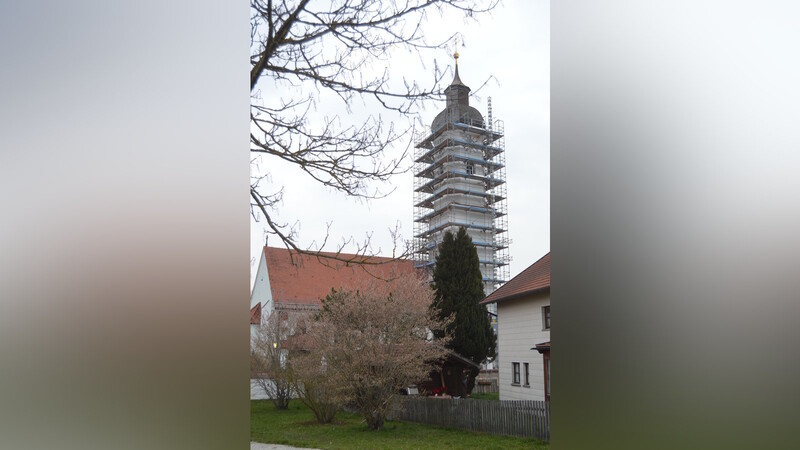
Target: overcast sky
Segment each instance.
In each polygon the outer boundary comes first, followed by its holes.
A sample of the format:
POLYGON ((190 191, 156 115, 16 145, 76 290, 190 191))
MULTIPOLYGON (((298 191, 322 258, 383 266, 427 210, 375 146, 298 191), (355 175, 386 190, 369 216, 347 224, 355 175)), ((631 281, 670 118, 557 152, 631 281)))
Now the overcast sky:
MULTIPOLYGON (((469 100, 486 117, 486 97, 492 97, 493 117, 505 121, 509 236, 512 241, 509 251, 511 256, 510 275, 515 276, 550 250, 550 189, 549 92, 550 2, 542 0, 524 1, 505 0, 497 9, 477 22, 467 21, 455 14, 441 17, 433 13, 425 25, 425 34, 433 40, 461 31, 465 41, 459 45, 459 72, 461 80, 475 91, 490 77, 495 77, 469 100)), ((399 224, 403 239, 411 239, 413 230, 413 173, 396 175, 388 185, 374 185, 385 192, 395 189, 388 197, 367 202, 350 198, 325 188, 293 168, 265 158, 257 170, 269 170, 274 186, 286 187, 279 220, 299 223, 300 244, 306 246, 324 239, 327 223, 331 224, 329 243, 325 249, 334 250, 339 242, 351 236, 360 241, 371 232, 373 250, 391 257, 392 243, 389 231, 399 224)), ((389 67, 391 77, 429 81, 433 75, 433 64, 414 55, 392 55, 389 67)), ((314 114, 331 117, 339 113, 344 123, 350 117, 360 118, 375 111, 369 104, 351 105, 351 113, 346 113, 337 100, 322 95, 314 114)), ((251 220, 251 285, 265 238, 263 224, 251 220)), ((420 116, 427 126, 444 106, 444 101, 430 101, 420 116)), ((438 50, 431 54, 441 68, 453 65, 452 48, 438 50)), ((264 86, 269 95, 293 95, 286 88, 264 86)), ((390 113, 380 112, 384 120, 394 120, 390 113)), ((279 245, 277 238, 271 236, 270 245, 279 245)), ((448 85, 453 75, 446 74, 444 82, 448 85)))

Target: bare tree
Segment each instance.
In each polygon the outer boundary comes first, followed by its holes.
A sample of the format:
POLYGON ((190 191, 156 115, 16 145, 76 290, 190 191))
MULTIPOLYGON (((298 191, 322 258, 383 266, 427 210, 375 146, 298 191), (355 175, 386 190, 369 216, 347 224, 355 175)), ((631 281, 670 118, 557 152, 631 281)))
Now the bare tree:
POLYGON ((435 318, 430 309, 433 293, 427 283, 413 275, 405 275, 390 283, 375 281, 357 292, 332 292, 323 302, 323 307, 313 323, 314 337, 309 343, 317 345, 321 353, 309 352, 311 361, 323 370, 326 382, 338 387, 335 395, 353 406, 361 413, 370 429, 376 430, 382 427, 400 389, 423 381, 445 355, 446 338, 435 341, 430 330, 445 328, 446 321, 435 318))
POLYGON ((372 252, 368 237, 363 243, 345 239, 334 252, 321 255, 329 236, 324 236, 316 248, 300 246, 294 225, 276 220, 276 211, 283 197, 283 187, 269 186, 269 161, 276 158, 293 165, 313 180, 349 196, 370 199, 379 198, 387 194, 373 187, 373 182, 385 182, 393 175, 407 171, 402 162, 409 151, 412 122, 398 130, 395 123, 381 118, 380 111, 408 116, 417 113, 423 101, 441 96, 441 84, 444 74, 435 63, 430 78, 423 84, 391 74, 385 61, 393 50, 405 50, 418 53, 436 49, 455 39, 456 33, 441 42, 428 42, 421 29, 430 13, 442 13, 448 9, 459 10, 467 19, 495 8, 497 0, 340 0, 322 1, 300 0, 251 0, 251 149, 254 164, 261 162, 267 169, 253 174, 251 181, 251 211, 255 220, 265 220, 268 233, 276 235, 288 249, 303 253, 315 253, 326 259, 335 259, 360 264, 370 264, 368 257, 372 252), (355 121, 340 117, 326 118, 314 115, 318 96, 323 92, 332 92, 346 105, 348 114, 353 101, 357 98, 375 105, 367 120, 355 121), (292 88, 297 93, 300 86, 313 87, 310 95, 262 96, 261 84, 271 87, 279 86, 292 88), (395 145, 405 145, 405 151, 395 158, 386 158, 386 150, 395 145), (342 250, 351 243, 357 247, 356 256, 342 254, 342 250), (381 61, 387 68, 371 76, 370 67, 381 61))
POLYGON ((330 368, 327 362, 337 345, 336 338, 337 330, 325 322, 315 320, 307 315, 300 323, 297 334, 292 337, 292 366, 295 377, 294 387, 301 401, 314 413, 316 420, 320 423, 330 423, 346 401, 346 394, 341 382, 341 374, 337 372, 336 368, 330 368))
POLYGON ((251 348, 251 376, 267 395, 277 409, 287 409, 294 392, 293 375, 287 360, 289 354, 285 346, 288 337, 293 333, 294 321, 287 317, 281 320, 279 312, 273 311, 269 317, 259 325, 256 334, 252 337, 251 348))

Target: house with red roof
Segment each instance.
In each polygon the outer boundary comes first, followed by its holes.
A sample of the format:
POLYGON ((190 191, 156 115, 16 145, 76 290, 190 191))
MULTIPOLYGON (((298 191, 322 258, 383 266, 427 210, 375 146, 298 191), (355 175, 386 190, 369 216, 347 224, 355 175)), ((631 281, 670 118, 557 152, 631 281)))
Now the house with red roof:
POLYGON ((497 307, 498 337, 498 379, 500 400, 550 400, 550 252, 541 258, 484 299, 481 304, 495 303, 497 307))
POLYGON ((318 310, 322 301, 332 290, 356 290, 376 280, 392 280, 403 274, 415 272, 412 260, 398 260, 388 257, 370 256, 342 253, 322 253, 318 255, 302 254, 282 248, 264 246, 251 293, 250 308, 251 337, 255 336, 258 326, 270 317, 273 312, 278 311, 282 313, 282 319, 286 319, 295 314, 318 310))
MULTIPOLYGON (((259 325, 277 312, 284 321, 292 316, 320 309, 322 300, 332 290, 356 290, 378 280, 392 280, 401 275, 414 273, 418 271, 411 260, 398 260, 386 257, 367 257, 350 254, 324 254, 320 256, 301 254, 282 248, 264 246, 251 293, 251 308, 250 312, 251 336, 255 337, 259 325)), ((431 379, 421 382, 428 392, 445 387, 454 395, 465 395, 461 383, 463 370, 467 367, 476 369, 480 366, 451 351, 441 369, 431 372, 431 379)), ((251 399, 266 398, 265 394, 257 384, 251 381, 251 399)))
MULTIPOLYGON (((412 260, 396 260, 386 257, 367 257, 360 255, 340 253, 322 253, 318 255, 301 254, 282 248, 264 246, 251 293, 250 311, 251 339, 257 335, 258 327, 274 313, 280 314, 281 320, 288 320, 291 316, 320 309, 322 300, 332 290, 355 290, 377 279, 391 280, 405 273, 411 273, 415 271, 412 260)), ((268 398, 258 384, 251 380, 251 399, 268 398)))
POLYGON ((339 253, 323 253, 319 255, 301 254, 282 248, 264 246, 251 293, 251 326, 256 326, 276 311, 285 312, 287 316, 294 312, 313 311, 320 308, 321 301, 332 290, 356 290, 377 279, 391 280, 405 273, 411 273, 415 271, 412 260, 393 260, 393 258, 339 253))

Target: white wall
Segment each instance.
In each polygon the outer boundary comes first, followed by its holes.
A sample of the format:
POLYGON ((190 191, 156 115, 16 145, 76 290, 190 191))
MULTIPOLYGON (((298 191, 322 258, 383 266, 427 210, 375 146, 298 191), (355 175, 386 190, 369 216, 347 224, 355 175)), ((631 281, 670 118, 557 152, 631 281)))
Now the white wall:
POLYGON ((251 297, 250 308, 254 307, 257 303, 261 303, 262 307, 262 318, 268 317, 272 309, 272 304, 271 289, 268 276, 267 268, 264 251, 262 250, 261 256, 253 287, 251 293, 251 297))
MULTIPOLYGON (((261 400, 270 399, 269 395, 266 393, 259 383, 254 379, 250 379, 250 400, 261 400)), ((293 392, 291 398, 297 398, 297 394, 293 392)))
POLYGON ((498 348, 499 352, 498 365, 500 400, 544 400, 544 384, 543 361, 542 355, 535 350, 530 350, 537 344, 550 341, 550 330, 543 330, 542 307, 550 304, 550 293, 546 293, 498 303, 498 348), (520 386, 512 386, 512 362, 520 362, 520 386), (524 362, 529 362, 530 382, 530 387, 524 387, 524 362))
POLYGON ((256 380, 252 379, 250 381, 250 400, 256 400, 269 399, 269 397, 263 389, 256 380))

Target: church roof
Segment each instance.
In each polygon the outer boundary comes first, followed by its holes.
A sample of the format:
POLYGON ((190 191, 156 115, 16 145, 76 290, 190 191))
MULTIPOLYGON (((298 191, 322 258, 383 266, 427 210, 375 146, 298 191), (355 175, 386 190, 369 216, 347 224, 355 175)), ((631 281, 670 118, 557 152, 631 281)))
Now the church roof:
POLYGON ((431 129, 436 130, 450 122, 464 123, 482 128, 484 122, 481 113, 475 108, 469 105, 469 96, 470 88, 462 82, 459 75, 458 58, 458 52, 453 55, 456 59, 454 77, 450 85, 445 89, 446 103, 445 109, 438 114, 432 122, 431 129))
MULTIPOLYGON (((317 305, 332 289, 341 290, 354 290, 360 288, 377 279, 385 279, 390 280, 400 275, 415 272, 412 260, 393 260, 393 258, 375 256, 363 258, 352 254, 338 254, 344 258, 364 259, 369 264, 363 265, 348 263, 327 258, 290 252, 286 248, 264 247, 267 270, 273 301, 277 303, 287 303, 317 305)), ((322 255, 334 255, 331 253, 323 253, 322 255)))
POLYGON ((459 76, 458 66, 456 62, 455 68, 455 72, 453 81, 452 81, 450 86, 457 85, 464 86, 466 87, 461 80, 459 76))

